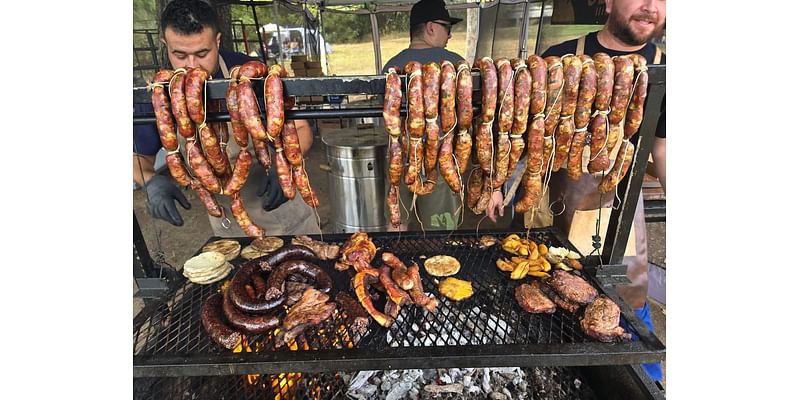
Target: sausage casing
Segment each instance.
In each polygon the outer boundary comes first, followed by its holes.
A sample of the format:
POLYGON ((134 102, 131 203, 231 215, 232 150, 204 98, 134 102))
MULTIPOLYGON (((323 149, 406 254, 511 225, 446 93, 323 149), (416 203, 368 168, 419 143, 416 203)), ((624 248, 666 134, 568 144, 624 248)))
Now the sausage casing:
POLYGON ((191 179, 188 172, 185 167, 184 162, 180 153, 177 152, 166 154, 165 160, 169 170, 171 174, 178 184, 183 187, 189 186, 191 182, 191 179))
POLYGON ((294 183, 303 200, 311 207, 315 208, 319 207, 319 200, 315 193, 311 187, 308 176, 302 164, 301 165, 292 167, 292 174, 294 183))
POLYGON ((610 192, 623 179, 629 168, 633 158, 634 152, 634 145, 628 141, 624 140, 617 155, 614 165, 611 170, 598 185, 598 190, 602 193, 610 192))
POLYGON ((252 156, 246 148, 242 148, 239 153, 235 162, 231 179, 228 181, 223 190, 223 194, 229 196, 233 193, 239 192, 244 185, 248 175, 252 162, 252 156))
POLYGON ((250 237, 259 237, 264 236, 264 232, 262 228, 252 222, 237 191, 236 193, 231 194, 231 209, 233 216, 244 233, 250 237))
POLYGON ((156 73, 152 87, 151 101, 156 118, 156 125, 160 140, 164 149, 170 152, 174 151, 178 149, 178 142, 169 100, 168 99, 163 85, 168 83, 173 74, 172 70, 161 70, 156 73))
POLYGON ((632 54, 628 56, 631 57, 634 63, 636 76, 635 79, 635 85, 633 89, 633 96, 630 102, 625 119, 624 130, 624 138, 629 139, 638 131, 642 121, 645 101, 647 94, 647 89, 649 77, 647 73, 646 61, 644 57, 638 54, 632 54))
POLYGON ((188 114, 192 121, 199 125, 205 122, 204 97, 203 99, 205 82, 209 77, 209 72, 199 66, 194 68, 189 68, 186 73, 185 84, 185 91, 188 114))
POLYGON ((384 125, 387 132, 390 136, 400 136, 401 132, 400 123, 401 125, 400 112, 400 108, 402 100, 402 94, 401 83, 395 67, 390 67, 387 71, 384 98, 384 106, 383 111, 384 125))
POLYGON ((172 110, 178 129, 178 133, 185 138, 190 138, 194 136, 194 125, 188 113, 185 91, 185 86, 186 70, 182 69, 177 69, 170 81, 169 87, 172 110))
POLYGON ((201 321, 204 328, 215 343, 228 349, 231 350, 238 346, 241 342, 241 334, 230 327, 225 320, 222 308, 223 299, 221 293, 215 293, 205 300, 201 309, 201 321))
POLYGON ((186 148, 189 165, 194 175, 203 185, 207 189, 213 193, 221 193, 221 184, 218 178, 214 173, 212 168, 202 153, 195 140, 188 140, 186 144, 186 148))

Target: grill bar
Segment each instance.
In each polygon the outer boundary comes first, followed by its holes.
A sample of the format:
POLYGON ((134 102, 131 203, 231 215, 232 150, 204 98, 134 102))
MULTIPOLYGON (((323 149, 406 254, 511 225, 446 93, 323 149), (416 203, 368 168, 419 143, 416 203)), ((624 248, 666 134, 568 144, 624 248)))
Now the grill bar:
MULTIPOLYGON (((630 332, 640 337, 638 341, 609 344, 598 342, 584 334, 579 326, 582 309, 573 315, 560 309, 553 314, 529 314, 521 309, 514 298, 514 289, 520 283, 531 280, 512 281, 494 266, 495 259, 508 255, 497 246, 484 250, 478 248, 478 238, 474 232, 416 234, 376 233, 369 235, 379 248, 376 258, 384 251, 392 251, 406 263, 417 262, 420 266, 425 292, 436 295, 441 305, 431 314, 416 306, 404 306, 395 322, 388 330, 373 322, 361 338, 347 328, 344 317, 337 311, 331 319, 320 326, 306 331, 299 346, 308 351, 289 351, 286 347, 272 350, 272 334, 246 336, 254 352, 233 353, 214 344, 203 329, 199 316, 203 301, 217 291, 222 282, 203 286, 185 282, 164 302, 146 307, 134 321, 134 377, 189 376, 278 373, 285 371, 315 372, 353 370, 519 366, 577 366, 634 364, 661 361, 665 356, 665 347, 620 299, 611 286, 602 284, 590 274, 583 274, 588 281, 620 305, 623 320, 632 326, 630 332), (462 268, 456 276, 472 282, 476 294, 461 302, 451 302, 438 293, 437 282, 423 268, 424 258, 437 254, 450 254, 461 262, 462 268)), ((334 280, 332 299, 340 289, 350 292, 350 272, 335 271, 331 261, 319 263, 334 280)), ((549 245, 571 247, 558 231, 549 229, 531 231, 531 238, 549 245)), ((350 235, 325 235, 325 241, 343 243, 350 235)), ((503 237, 508 232, 493 232, 494 236, 503 237)), ((243 245, 250 243, 250 238, 240 238, 243 245)), ((383 308, 379 300, 375 306, 383 308)))

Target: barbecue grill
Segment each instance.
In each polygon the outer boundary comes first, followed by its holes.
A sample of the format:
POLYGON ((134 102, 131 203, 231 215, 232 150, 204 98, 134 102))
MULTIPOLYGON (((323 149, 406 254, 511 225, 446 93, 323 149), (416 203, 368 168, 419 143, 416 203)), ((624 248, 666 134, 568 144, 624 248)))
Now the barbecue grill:
MULTIPOLYGON (((622 321, 639 340, 620 343, 600 343, 584 334, 579 327, 580 313, 571 314, 559 308, 554 314, 530 314, 521 310, 514 297, 514 288, 524 281, 513 281, 495 267, 494 261, 503 254, 498 245, 485 250, 478 247, 478 236, 475 231, 380 233, 369 234, 381 251, 391 251, 407 262, 414 261, 421 265, 425 257, 443 253, 456 257, 463 265, 457 277, 471 281, 476 294, 460 303, 452 302, 437 293, 435 280, 421 269, 424 288, 440 300, 439 307, 431 314, 415 306, 404 306, 394 324, 387 329, 373 322, 362 336, 351 331, 338 311, 331 319, 299 336, 288 348, 272 349, 272 334, 246 335, 246 344, 235 353, 214 344, 200 323, 200 309, 204 300, 217 291, 221 283, 203 286, 190 283, 180 276, 170 277, 168 284, 158 288, 163 295, 147 302, 145 307, 134 319, 134 397, 145 399, 180 398, 342 398, 348 387, 349 371, 460 368, 523 367, 528 380, 543 375, 551 377, 549 385, 561 387, 562 399, 607 398, 639 399, 664 398, 661 392, 637 364, 663 361, 666 349, 613 290, 613 284, 624 283, 625 266, 620 264, 627 239, 649 149, 653 138, 651 126, 655 121, 656 106, 648 105, 630 172, 620 184, 621 206, 612 213, 602 257, 584 258, 586 268, 580 273, 589 283, 620 305, 622 321), (575 381, 585 382, 576 388, 575 381)), ((284 80, 287 96, 367 93, 381 96, 383 92, 383 76, 336 78, 297 78, 284 80)), ((381 117, 381 106, 342 110, 287 110, 286 118, 381 117)), ((530 238, 548 245, 574 248, 561 233, 552 228, 530 231, 530 238)), ((351 292, 349 273, 334 270, 332 261, 319 263, 334 280, 333 296, 340 290, 351 292)), ((143 243, 134 243, 134 267, 153 279, 153 269, 143 243)), ((654 67, 649 70, 651 84, 649 97, 659 97, 665 90, 665 68, 654 67)), ((208 81, 207 98, 223 98, 227 83, 208 81)), ((134 89, 134 102, 149 102, 149 96, 143 88, 134 89)), ((325 235, 324 241, 343 243, 350 235, 325 235)), ((207 121, 224 121, 230 118, 225 114, 208 114, 207 121)), ((134 117, 134 124, 155 122, 151 116, 134 117)), ((511 232, 480 232, 502 237, 511 232)), ((478 83, 473 99, 480 99, 478 83)), ((239 238, 244 246, 252 239, 239 238)), ((238 267, 242 259, 232 261, 238 267)))

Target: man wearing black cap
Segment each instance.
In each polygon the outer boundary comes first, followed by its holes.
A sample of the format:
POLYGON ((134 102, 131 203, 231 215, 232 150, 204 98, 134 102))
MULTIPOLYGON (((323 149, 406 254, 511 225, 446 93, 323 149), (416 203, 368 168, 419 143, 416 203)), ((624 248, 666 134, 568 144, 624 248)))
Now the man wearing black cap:
POLYGON ((459 55, 445 49, 450 36, 452 26, 463 19, 450 17, 443 0, 421 0, 412 7, 410 15, 410 42, 409 47, 390 59, 384 66, 384 72, 391 66, 397 66, 401 68, 409 61, 417 61, 423 64, 434 61, 438 63, 444 60, 448 60, 454 63, 464 58, 459 55))
MULTIPOLYGON (((416 61, 425 64, 431 62, 440 63, 446 59, 454 64, 463 59, 459 54, 444 49, 451 35, 451 27, 463 19, 450 17, 443 0, 421 0, 412 7, 410 15, 410 42, 409 47, 390 59, 383 67, 384 74, 392 65, 401 69, 410 61, 416 61)), ((417 216, 422 223, 422 228, 426 230, 452 230, 456 228, 459 215, 456 211, 461 204, 458 195, 454 194, 444 180, 440 178, 434 190, 428 194, 417 198, 415 206, 417 216)), ((400 185, 400 196, 403 204, 411 204, 412 196, 406 185, 400 185)), ((408 228, 404 223, 399 230, 404 230, 408 228)), ((415 216, 409 219, 415 221, 415 216)))

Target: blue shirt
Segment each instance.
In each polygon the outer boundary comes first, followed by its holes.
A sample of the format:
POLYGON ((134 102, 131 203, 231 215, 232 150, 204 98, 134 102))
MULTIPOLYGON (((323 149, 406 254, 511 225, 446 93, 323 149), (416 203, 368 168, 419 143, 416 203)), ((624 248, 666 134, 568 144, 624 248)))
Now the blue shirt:
MULTIPOLYGON (((142 125, 133 125, 134 144, 134 153, 144 155, 156 155, 162 146, 155 124, 142 125)), ((220 54, 229 70, 234 66, 243 64, 247 62, 255 59, 244 54, 234 52, 220 49, 220 54)), ((145 115, 153 115, 152 103, 134 103, 133 108, 134 116, 145 115)), ((213 76, 213 79, 224 79, 224 75, 220 67, 213 76)))

